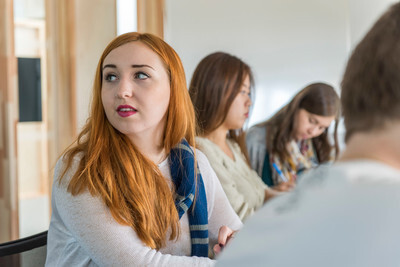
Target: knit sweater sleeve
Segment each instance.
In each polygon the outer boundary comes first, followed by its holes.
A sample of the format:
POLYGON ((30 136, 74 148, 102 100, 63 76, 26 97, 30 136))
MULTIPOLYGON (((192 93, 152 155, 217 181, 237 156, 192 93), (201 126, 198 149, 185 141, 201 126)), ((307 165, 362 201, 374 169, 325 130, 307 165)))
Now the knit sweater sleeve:
MULTIPOLYGON (((73 197, 66 189, 69 181, 74 171, 70 169, 60 185, 55 179, 52 194, 52 217, 49 230, 46 266, 212 266, 216 262, 208 258, 200 257, 179 256, 162 253, 145 245, 131 227, 122 225, 115 221, 109 210, 100 198, 93 196, 87 191, 73 197)), ((62 160, 58 161, 55 170, 55 177, 58 177, 62 169, 62 160)), ((75 168, 79 163, 75 161, 75 168)))

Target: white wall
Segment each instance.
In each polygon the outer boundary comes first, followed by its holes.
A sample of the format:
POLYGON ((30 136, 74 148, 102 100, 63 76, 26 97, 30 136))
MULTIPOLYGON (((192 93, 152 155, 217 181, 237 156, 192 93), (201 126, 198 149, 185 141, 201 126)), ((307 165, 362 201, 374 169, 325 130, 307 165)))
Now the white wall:
POLYGON ((74 0, 76 17, 75 25, 76 35, 76 61, 75 65, 76 87, 76 104, 77 128, 78 134, 88 118, 92 91, 95 73, 98 61, 103 51, 109 42, 115 37, 117 32, 116 21, 117 12, 115 0, 74 0))
POLYGON ((255 74, 256 82, 256 97, 252 116, 249 125, 259 122, 269 117, 291 98, 300 89, 311 82, 324 81, 331 84, 339 90, 341 76, 348 56, 353 46, 363 35, 381 13, 393 0, 249 0, 166 0, 165 29, 165 39, 179 54, 183 62, 187 75, 188 83, 197 64, 204 56, 216 51, 223 51, 231 53, 241 58, 251 66, 255 74))
POLYGON ((348 0, 350 23, 349 22, 350 38, 351 46, 354 47, 361 39, 382 13, 392 4, 398 2, 393 0, 348 0))

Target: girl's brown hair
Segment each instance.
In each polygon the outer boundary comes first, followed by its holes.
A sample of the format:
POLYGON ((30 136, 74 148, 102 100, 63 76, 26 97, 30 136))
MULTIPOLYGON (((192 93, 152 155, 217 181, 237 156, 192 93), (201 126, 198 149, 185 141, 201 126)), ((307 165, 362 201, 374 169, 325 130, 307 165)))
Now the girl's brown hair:
MULTIPOLYGON (((338 96, 333 87, 324 83, 314 83, 307 86, 294 96, 292 100, 285 106, 278 111, 273 117, 259 125, 267 128, 267 134, 266 141, 267 149, 269 154, 277 154, 282 161, 288 160, 290 155, 287 149, 287 144, 293 139, 294 129, 294 122, 296 115, 300 109, 304 109, 310 113, 322 116, 336 116, 334 128, 334 141, 335 157, 337 157, 339 152, 337 137, 337 131, 338 121, 340 114, 340 101, 338 96)), ((322 134, 312 139, 312 141, 320 163, 330 160, 332 146, 328 139, 328 128, 322 134)))
POLYGON ((167 153, 184 138, 194 147, 195 125, 195 116, 186 85, 184 70, 180 59, 176 53, 169 45, 159 38, 151 34, 127 33, 115 38, 105 49, 98 63, 94 82, 91 112, 88 120, 73 146, 66 151, 65 156, 67 163, 61 179, 71 166, 75 155, 81 155, 80 163, 68 186, 68 191, 76 195, 87 189, 93 195, 100 196, 111 212, 116 221, 121 224, 131 226, 145 244, 152 248, 158 249, 166 245, 167 230, 171 230, 170 240, 177 238, 179 234, 179 220, 172 192, 167 182, 155 164, 144 156, 127 137, 116 130, 107 120, 101 98, 102 78, 102 67, 105 57, 114 49, 130 42, 140 42, 146 45, 156 53, 163 61, 170 78, 170 101, 167 113, 167 120, 163 138, 163 145, 167 153))
MULTIPOLYGON (((215 52, 203 58, 197 66, 192 77, 189 88, 189 93, 192 101, 195 108, 197 121, 197 134, 200 136, 206 136, 220 126, 225 120, 231 105, 241 88, 246 77, 249 76, 250 82, 250 91, 254 86, 254 80, 252 72, 249 66, 237 57, 223 52, 215 52)), ((249 159, 245 142, 245 138, 243 129, 237 130, 230 130, 227 136, 238 143, 250 166, 249 159)))

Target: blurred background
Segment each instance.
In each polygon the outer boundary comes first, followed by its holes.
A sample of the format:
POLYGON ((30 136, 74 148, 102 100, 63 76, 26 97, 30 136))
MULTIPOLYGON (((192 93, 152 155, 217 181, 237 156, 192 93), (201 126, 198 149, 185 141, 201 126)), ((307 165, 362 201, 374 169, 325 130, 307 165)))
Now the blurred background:
POLYGON ((0 243, 47 230, 50 220, 50 199, 53 168, 57 158, 76 137, 87 118, 92 84, 98 60, 104 48, 115 36, 128 31, 150 32, 164 38, 179 54, 185 67, 188 83, 197 64, 204 56, 216 51, 225 51, 237 56, 249 64, 255 73, 256 87, 253 110, 248 127, 268 118, 282 106, 298 91, 309 83, 321 81, 331 84, 339 91, 341 78, 347 59, 355 45, 384 10, 395 1, 390 0, 212 0, 6 0, 0 0, 0 200, 0 243))

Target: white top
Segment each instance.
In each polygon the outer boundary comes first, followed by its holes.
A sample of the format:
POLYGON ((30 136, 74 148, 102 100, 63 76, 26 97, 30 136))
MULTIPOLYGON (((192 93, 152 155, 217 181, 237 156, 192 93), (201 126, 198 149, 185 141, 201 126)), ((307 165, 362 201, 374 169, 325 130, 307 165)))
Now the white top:
POLYGON ((214 143, 206 138, 196 137, 196 142, 199 148, 207 157, 212 167, 216 173, 229 200, 233 208, 243 221, 263 205, 265 196, 265 190, 267 187, 255 171, 250 168, 247 164, 244 156, 241 152, 239 145, 235 142, 228 139, 228 144, 234 156, 235 160, 233 160, 214 143))
MULTIPOLYGON (((60 186, 57 179, 62 171, 63 161, 59 160, 56 166, 52 191, 52 215, 48 235, 46 266, 213 266, 216 261, 203 257, 191 257, 191 244, 188 217, 186 213, 181 219, 181 237, 176 241, 167 240, 167 245, 159 251, 147 247, 138 237, 133 228, 122 225, 116 222, 108 209, 99 197, 94 197, 87 191, 75 196, 67 192, 66 188, 80 160, 75 157, 73 167, 68 172, 60 186)), ((217 241, 219 228, 225 224, 233 230, 241 228, 242 224, 230 205, 216 176, 205 156, 198 150, 196 154, 201 173, 204 181, 207 199, 210 249, 217 241)), ((161 172, 167 179, 171 179, 170 168, 167 159, 159 165, 161 172)))
POLYGON ((317 168, 303 177, 298 186, 293 192, 270 201, 256 214, 246 222, 244 229, 238 233, 233 241, 226 249, 219 260, 217 266, 321 266, 327 267, 348 266, 356 267, 381 266, 400 266, 399 250, 400 246, 400 233, 399 229, 400 215, 400 171, 378 162, 362 160, 337 163, 330 167, 325 166, 317 168))

